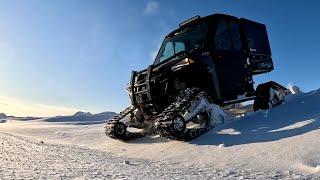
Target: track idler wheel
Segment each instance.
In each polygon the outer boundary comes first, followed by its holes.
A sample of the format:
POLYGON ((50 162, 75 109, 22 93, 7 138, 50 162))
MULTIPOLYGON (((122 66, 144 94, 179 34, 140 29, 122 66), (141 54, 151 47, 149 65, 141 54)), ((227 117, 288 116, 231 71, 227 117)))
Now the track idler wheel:
POLYGON ((123 122, 116 122, 114 125, 114 132, 115 136, 122 138, 124 138, 126 135, 127 129, 126 131, 127 127, 123 122))
POLYGON ((173 132, 174 130, 174 133, 178 135, 182 134, 185 130, 186 128, 186 124, 185 119, 180 115, 175 116, 172 120, 172 127, 171 125, 173 132))

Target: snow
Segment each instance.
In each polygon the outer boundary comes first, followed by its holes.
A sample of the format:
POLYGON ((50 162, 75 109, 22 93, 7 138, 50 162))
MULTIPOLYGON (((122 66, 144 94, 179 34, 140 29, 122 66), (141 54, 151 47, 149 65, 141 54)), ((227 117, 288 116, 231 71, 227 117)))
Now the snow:
POLYGON ((223 144, 218 145, 219 148, 222 148, 226 146, 223 144))
POLYGON ((42 119, 27 121, 8 119, 6 123, 0 124, 0 179, 59 179, 63 178, 94 179, 226 179, 320 179, 320 174, 320 90, 310 92, 291 95, 287 98, 285 103, 268 111, 249 112, 244 116, 239 117, 220 126, 198 138, 190 142, 171 141, 157 136, 149 136, 127 142, 117 141, 104 136, 104 123, 90 123, 92 119, 77 121, 85 124, 80 125, 69 117, 57 117, 59 121, 48 121, 48 119, 42 119))
POLYGON ((292 94, 299 94, 303 93, 298 86, 294 85, 291 83, 287 86, 287 87, 291 93, 292 94))

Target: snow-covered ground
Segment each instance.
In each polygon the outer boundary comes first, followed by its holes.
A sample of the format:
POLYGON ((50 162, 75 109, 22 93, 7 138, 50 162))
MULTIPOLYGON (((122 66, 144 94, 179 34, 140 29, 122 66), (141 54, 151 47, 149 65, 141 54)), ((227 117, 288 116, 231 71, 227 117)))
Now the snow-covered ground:
POLYGON ((126 143, 110 139, 104 135, 104 123, 78 124, 54 122, 43 119, 25 121, 10 119, 0 124, 0 179, 33 178, 53 179, 70 178, 90 179, 95 178, 120 179, 217 179, 243 179, 247 178, 262 179, 302 179, 307 178, 320 179, 320 90, 299 94, 287 98, 285 103, 270 110, 251 113, 232 121, 209 132, 197 139, 190 142, 171 141, 155 136, 138 139, 126 143))

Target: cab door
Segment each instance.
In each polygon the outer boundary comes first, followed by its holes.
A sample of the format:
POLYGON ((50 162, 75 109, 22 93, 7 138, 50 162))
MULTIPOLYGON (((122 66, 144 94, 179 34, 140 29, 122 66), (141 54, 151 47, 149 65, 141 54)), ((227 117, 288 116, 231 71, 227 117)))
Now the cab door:
POLYGON ((237 19, 225 17, 226 18, 219 18, 217 24, 216 29, 211 36, 212 46, 211 52, 216 66, 216 69, 220 87, 220 94, 224 100, 232 100, 236 99, 238 95, 242 95, 246 92, 247 68, 246 55, 244 52, 243 44, 242 44, 239 26, 237 19))

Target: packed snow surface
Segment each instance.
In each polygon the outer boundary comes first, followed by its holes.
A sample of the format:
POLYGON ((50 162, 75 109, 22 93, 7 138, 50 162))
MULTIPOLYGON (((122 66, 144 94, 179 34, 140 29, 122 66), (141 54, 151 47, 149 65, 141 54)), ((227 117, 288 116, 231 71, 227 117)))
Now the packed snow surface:
POLYGON ((157 136, 149 136, 128 142, 117 141, 104 136, 104 123, 88 123, 84 125, 64 123, 42 119, 25 121, 9 119, 4 123, 0 123, 0 178, 8 179, 27 178, 46 179, 77 178, 84 179, 102 178, 109 179, 243 179, 249 178, 260 179, 320 179, 320 89, 307 93, 298 93, 287 98, 284 104, 269 110, 249 113, 244 116, 239 116, 226 124, 218 127, 202 136, 190 142, 171 141, 157 136))

